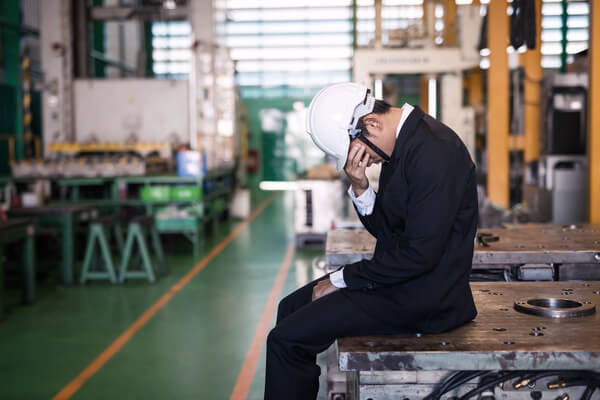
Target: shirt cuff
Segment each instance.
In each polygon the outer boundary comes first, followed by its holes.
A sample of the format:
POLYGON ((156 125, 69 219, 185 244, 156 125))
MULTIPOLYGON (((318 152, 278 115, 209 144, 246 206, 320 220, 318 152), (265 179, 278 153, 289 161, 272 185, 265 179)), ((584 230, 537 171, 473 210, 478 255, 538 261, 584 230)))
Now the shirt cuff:
POLYGON ((343 272, 343 268, 340 269, 330 274, 330 280, 333 285, 338 288, 346 288, 347 286, 344 280, 343 272))
POLYGON ((376 195, 371 185, 369 185, 368 189, 363 193, 357 197, 353 190, 352 186, 349 187, 348 192, 349 195, 356 206, 361 216, 370 215, 373 211, 376 195))

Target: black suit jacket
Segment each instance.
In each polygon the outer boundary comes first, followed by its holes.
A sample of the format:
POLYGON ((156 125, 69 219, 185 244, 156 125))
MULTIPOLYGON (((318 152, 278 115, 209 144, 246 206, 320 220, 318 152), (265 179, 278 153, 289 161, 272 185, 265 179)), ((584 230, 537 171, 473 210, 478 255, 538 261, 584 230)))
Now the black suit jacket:
POLYGON ((476 311, 469 284, 478 214, 475 167, 464 144, 452 130, 415 107, 401 129, 389 163, 383 166, 373 212, 360 218, 364 226, 377 240, 373 258, 344 266, 344 278, 349 290, 348 294, 358 307, 383 322, 403 330, 431 333, 446 331, 473 319, 476 311))

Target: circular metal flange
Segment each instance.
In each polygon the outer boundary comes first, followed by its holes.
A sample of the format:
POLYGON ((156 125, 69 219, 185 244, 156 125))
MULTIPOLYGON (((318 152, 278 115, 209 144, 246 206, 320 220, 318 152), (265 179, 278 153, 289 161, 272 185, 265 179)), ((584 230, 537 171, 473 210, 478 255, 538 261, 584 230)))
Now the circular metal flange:
POLYGON ((534 297, 532 298, 525 298, 515 301, 514 306, 515 310, 524 313, 546 317, 559 318, 566 318, 579 317, 594 314, 596 310, 595 304, 564 298, 550 298, 534 297))

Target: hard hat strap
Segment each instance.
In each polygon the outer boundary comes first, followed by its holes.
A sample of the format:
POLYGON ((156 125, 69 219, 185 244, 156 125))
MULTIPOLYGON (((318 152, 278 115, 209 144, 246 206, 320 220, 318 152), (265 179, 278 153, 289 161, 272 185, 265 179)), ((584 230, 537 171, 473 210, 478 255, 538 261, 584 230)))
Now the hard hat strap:
POLYGON ((356 138, 360 140, 364 143, 376 153, 381 157, 383 158, 385 162, 389 162, 391 158, 384 152, 367 139, 364 135, 360 134, 356 137, 356 138))

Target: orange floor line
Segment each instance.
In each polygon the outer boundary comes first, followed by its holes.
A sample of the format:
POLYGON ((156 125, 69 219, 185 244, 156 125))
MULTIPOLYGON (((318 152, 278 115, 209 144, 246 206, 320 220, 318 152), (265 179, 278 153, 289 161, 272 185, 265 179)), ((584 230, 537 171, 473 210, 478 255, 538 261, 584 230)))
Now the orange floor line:
POLYGON ((291 264, 294 257, 294 247, 290 246, 288 249, 283 260, 266 304, 262 315, 255 332, 254 336, 231 395, 230 400, 246 400, 257 365, 271 325, 271 322, 275 313, 279 297, 283 287, 291 264))
POLYGON ((273 200, 277 193, 271 195, 256 208, 250 216, 241 223, 225 238, 214 248, 187 273, 153 304, 98 356, 79 374, 58 393, 53 398, 53 400, 68 400, 119 351, 155 314, 169 302, 174 295, 184 287, 201 271, 265 209, 273 200))

